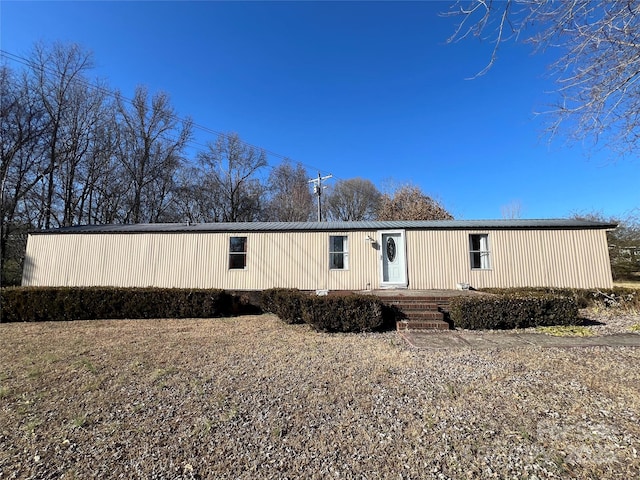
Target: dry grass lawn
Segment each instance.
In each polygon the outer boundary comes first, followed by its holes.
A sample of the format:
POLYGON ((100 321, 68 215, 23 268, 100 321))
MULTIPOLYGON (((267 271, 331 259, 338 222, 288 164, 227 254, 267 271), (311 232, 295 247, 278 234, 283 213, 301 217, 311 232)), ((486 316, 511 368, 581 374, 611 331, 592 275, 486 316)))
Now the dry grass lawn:
POLYGON ((640 348, 536 349, 488 351, 412 351, 392 333, 340 335, 317 334, 305 326, 283 324, 271 315, 228 319, 180 320, 96 321, 0 325, 0 478, 277 478, 399 478, 514 478, 640 478, 640 348))

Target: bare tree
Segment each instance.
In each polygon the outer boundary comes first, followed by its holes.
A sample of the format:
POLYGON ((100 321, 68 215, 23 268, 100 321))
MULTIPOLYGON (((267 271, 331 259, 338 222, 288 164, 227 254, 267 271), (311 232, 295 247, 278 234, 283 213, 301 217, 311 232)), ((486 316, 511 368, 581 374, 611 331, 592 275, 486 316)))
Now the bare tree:
POLYGON ((286 159, 272 170, 267 181, 267 188, 270 195, 269 201, 266 207, 266 218, 270 221, 280 221, 284 222, 299 221, 309 221, 314 211, 314 205, 308 182, 308 173, 300 163, 293 166, 290 160, 286 159))
POLYGON ((57 176, 56 183, 60 190, 61 207, 63 211, 61 224, 67 226, 72 225, 82 217, 81 205, 88 190, 92 188, 91 182, 94 180, 88 171, 91 165, 92 150, 103 143, 103 139, 98 137, 106 134, 106 129, 102 126, 109 121, 110 112, 105 108, 106 94, 104 89, 91 86, 85 83, 77 83, 71 87, 70 99, 71 103, 67 110, 68 115, 64 143, 64 156, 59 167, 56 171, 57 176))
MULTIPOLYGON (((39 162, 41 158, 40 138, 44 130, 43 113, 40 105, 30 89, 25 75, 17 75, 3 64, 0 68, 0 237, 0 286, 7 281, 6 269, 7 261, 13 256, 16 272, 20 271, 23 250, 14 255, 13 251, 20 249, 10 248, 10 239, 23 236, 30 226, 21 213, 20 205, 39 180, 39 162)), ((18 273, 9 280, 14 283, 18 273)))
POLYGON ((43 119, 43 113, 37 101, 32 94, 24 77, 18 78, 7 66, 0 66, 0 95, 2 99, 0 106, 0 210, 4 224, 5 216, 15 207, 18 200, 34 185, 33 177, 41 152, 37 149, 38 141, 44 130, 43 119))
POLYGON ((128 199, 128 213, 125 220, 133 223, 157 221, 168 205, 174 174, 180 165, 182 152, 191 135, 192 125, 189 120, 181 122, 176 115, 167 94, 162 92, 155 94, 150 98, 146 88, 139 85, 129 106, 120 94, 116 94, 117 117, 120 136, 118 144, 119 151, 118 155, 129 180, 128 199))
MULTIPOLYGON (((42 137, 46 147, 46 160, 41 167, 43 174, 43 187, 42 210, 38 220, 44 228, 50 228, 54 220, 58 225, 65 222, 57 213, 65 208, 56 209, 54 205, 57 191, 56 173, 64 166, 68 169, 75 169, 78 161, 77 148, 81 148, 79 144, 81 136, 85 133, 79 125, 79 110, 84 107, 82 96, 87 93, 87 84, 84 75, 92 66, 92 54, 76 44, 55 44, 50 48, 42 44, 36 44, 31 62, 32 87, 39 97, 45 116, 47 127, 46 134, 42 137)), ((64 205, 65 194, 60 196, 64 205)), ((67 177, 74 177, 67 171, 67 177)))
POLYGON ((552 120, 549 127, 552 134, 562 125, 567 125, 570 136, 579 140, 602 141, 622 152, 635 150, 640 138, 640 69, 640 3, 635 1, 585 0, 550 1, 546 0, 467 0, 457 2, 447 14, 460 16, 460 21, 450 41, 476 36, 493 42, 494 48, 486 68, 478 74, 483 75, 496 61, 500 46, 511 38, 531 43, 537 52, 550 48, 559 49, 560 55, 550 66, 550 73, 557 83, 557 98, 550 111, 552 120))
POLYGON ((173 197, 173 204, 172 208, 175 221, 194 223, 206 222, 217 217, 217 213, 211 212, 210 208, 214 203, 212 196, 208 193, 203 181, 200 169, 192 165, 186 164, 177 173, 175 193, 173 197))
POLYGON ((380 206, 382 195, 376 187, 371 181, 361 178, 354 178, 339 181, 332 187, 327 196, 326 204, 328 215, 332 220, 348 221, 372 220, 376 218, 378 210, 380 206))
POLYGON ((202 172, 203 183, 208 189, 208 193, 217 203, 214 211, 216 216, 207 220, 211 221, 235 222, 244 221, 254 221, 261 217, 262 209, 261 204, 264 188, 256 177, 257 172, 267 165, 265 152, 245 144, 235 132, 218 136, 217 142, 208 144, 208 150, 200 153, 198 157, 202 172))
POLYGON ((454 218, 440 203, 423 193, 418 186, 407 184, 398 188, 391 194, 383 194, 377 217, 378 220, 447 220, 454 218))
POLYGON ((126 217, 126 198, 128 187, 127 175, 118 155, 118 141, 119 137, 115 114, 115 105, 111 101, 103 106, 100 117, 93 127, 89 147, 79 172, 79 180, 82 186, 79 196, 77 223, 97 224, 123 222, 126 217))
MULTIPOLYGON (((13 175, 11 185, 13 193, 22 192, 19 204, 14 204, 22 209, 22 220, 39 228, 60 225, 70 225, 84 221, 96 220, 92 210, 97 184, 103 182, 106 171, 95 171, 97 163, 102 163, 104 158, 112 157, 113 145, 111 132, 115 131, 108 90, 104 84, 89 81, 84 74, 91 68, 91 54, 76 45, 56 44, 52 46, 37 43, 21 81, 20 104, 31 112, 38 112, 38 131, 28 150, 20 150, 21 171, 28 175, 13 175)), ((3 137, 8 139, 25 133, 14 120, 3 137)))

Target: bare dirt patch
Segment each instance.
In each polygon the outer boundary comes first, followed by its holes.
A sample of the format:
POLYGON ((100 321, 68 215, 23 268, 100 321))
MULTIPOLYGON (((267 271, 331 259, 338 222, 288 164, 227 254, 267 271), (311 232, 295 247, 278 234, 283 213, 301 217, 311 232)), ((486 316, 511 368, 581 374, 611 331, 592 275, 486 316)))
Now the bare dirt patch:
POLYGON ((95 478, 491 478, 640 478, 640 349, 612 348, 427 351, 410 350, 394 333, 334 335, 315 333, 305 325, 284 325, 271 315, 228 319, 104 321, 0 325, 0 478, 95 478))

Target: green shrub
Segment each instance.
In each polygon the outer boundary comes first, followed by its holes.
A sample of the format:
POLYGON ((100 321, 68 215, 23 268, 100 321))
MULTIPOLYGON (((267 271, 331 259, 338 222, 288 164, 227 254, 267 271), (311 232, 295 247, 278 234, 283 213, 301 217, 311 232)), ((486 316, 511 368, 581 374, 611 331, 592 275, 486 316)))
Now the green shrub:
POLYGON ((120 318, 185 318, 190 317, 201 318, 227 316, 233 313, 242 313, 242 303, 234 296, 221 290, 194 289, 130 288, 97 287, 83 288, 61 287, 12 287, 0 290, 1 322, 38 321, 49 321, 120 318))
POLYGON ((310 294, 294 289, 270 289, 262 292, 261 299, 261 305, 263 310, 274 314, 286 323, 291 324, 303 323, 303 310, 305 302, 310 298, 310 294))
POLYGON ((449 312, 455 328, 474 329, 502 329, 525 328, 539 326, 562 325, 574 325, 578 318, 578 307, 576 302, 573 298, 539 293, 535 295, 492 295, 468 297, 455 297, 450 300, 449 312))
POLYGON ((373 296, 355 295, 332 297, 328 296, 318 297, 312 297, 304 304, 303 313, 303 320, 318 331, 333 332, 368 332, 379 328, 384 324, 383 312, 384 306, 383 302, 373 296))
POLYGON ((276 304, 275 295, 282 289, 273 288, 262 291, 260 295, 260 307, 264 312, 273 313, 275 314, 275 306, 276 304))
POLYGON ((548 294, 571 298, 576 301, 578 308, 584 308, 597 306, 612 307, 617 307, 629 309, 636 309, 640 308, 640 290, 632 288, 618 287, 614 287, 610 289, 587 289, 565 288, 541 287, 526 287, 522 288, 516 288, 500 289, 496 288, 482 289, 483 292, 491 293, 501 295, 543 296, 548 294))
POLYGON ((544 287, 521 287, 517 288, 494 288, 482 289, 483 292, 499 295, 531 297, 544 297, 550 295, 570 298, 574 300, 579 308, 585 308, 589 306, 593 303, 594 291, 587 289, 566 288, 544 287))
POLYGON ((388 313, 383 302, 375 297, 362 295, 330 296, 317 296, 294 289, 270 289, 262 292, 261 305, 264 311, 273 313, 285 322, 290 324, 305 322, 318 331, 333 332, 358 332, 375 330, 383 326, 388 313))

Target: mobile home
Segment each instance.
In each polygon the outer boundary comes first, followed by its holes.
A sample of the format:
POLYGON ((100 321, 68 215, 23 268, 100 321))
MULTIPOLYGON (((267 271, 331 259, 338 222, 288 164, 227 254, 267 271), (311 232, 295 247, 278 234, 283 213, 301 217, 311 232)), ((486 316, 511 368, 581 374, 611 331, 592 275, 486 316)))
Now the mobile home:
POLYGON ((91 286, 209 288, 237 290, 259 290, 275 287, 297 288, 305 290, 452 289, 465 284, 476 288, 540 286, 545 287, 603 288, 613 286, 605 232, 616 225, 582 220, 550 219, 546 220, 484 220, 317 222, 262 222, 238 223, 97 225, 79 226, 35 232, 29 235, 23 274, 23 286, 91 286))

